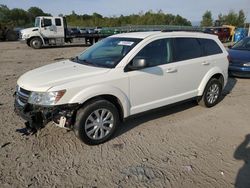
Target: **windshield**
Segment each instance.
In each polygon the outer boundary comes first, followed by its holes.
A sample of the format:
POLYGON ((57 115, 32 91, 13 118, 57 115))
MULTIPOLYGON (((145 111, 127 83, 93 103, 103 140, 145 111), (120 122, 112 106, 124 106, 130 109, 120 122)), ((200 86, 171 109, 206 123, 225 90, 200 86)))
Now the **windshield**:
POLYGON ((241 50, 250 50, 250 37, 246 38, 245 38, 236 43, 232 48, 232 49, 241 50))
POLYGON ((34 27, 40 27, 40 18, 36 18, 35 20, 35 24, 34 27))
POLYGON ((89 65, 94 66, 109 68, 114 68, 130 50, 134 48, 142 39, 132 38, 123 38, 109 37, 111 38, 106 38, 100 41, 91 47, 89 48, 80 55, 78 57, 71 59, 73 61, 81 64, 85 64, 89 65))

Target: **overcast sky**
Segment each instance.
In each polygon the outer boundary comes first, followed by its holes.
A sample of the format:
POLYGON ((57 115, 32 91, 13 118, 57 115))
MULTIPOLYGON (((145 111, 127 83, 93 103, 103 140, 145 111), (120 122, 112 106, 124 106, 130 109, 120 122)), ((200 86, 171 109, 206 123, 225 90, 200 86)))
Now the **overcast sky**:
POLYGON ((78 14, 91 14, 95 12, 99 13, 105 16, 118 16, 122 14, 127 15, 140 12, 141 11, 146 11, 150 10, 157 11, 161 9, 166 13, 170 13, 175 15, 178 14, 186 18, 191 21, 200 21, 202 16, 206 10, 211 10, 214 20, 219 13, 226 14, 231 10, 238 12, 242 8, 246 14, 248 23, 250 20, 250 0, 0 0, 0 4, 6 5, 10 8, 22 8, 26 10, 31 6, 35 6, 40 7, 44 11, 52 14, 57 17, 59 13, 66 14, 70 14, 74 10, 78 14))

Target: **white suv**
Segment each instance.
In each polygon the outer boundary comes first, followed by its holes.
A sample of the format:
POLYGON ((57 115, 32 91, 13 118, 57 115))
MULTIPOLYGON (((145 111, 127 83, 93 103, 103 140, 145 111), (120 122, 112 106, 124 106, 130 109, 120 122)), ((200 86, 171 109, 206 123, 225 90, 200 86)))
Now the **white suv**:
POLYGON ((73 129, 77 136, 87 144, 99 144, 108 140, 112 136, 120 121, 129 116, 152 109, 192 98, 196 98, 199 103, 210 108, 219 102, 222 90, 227 82, 228 74, 228 53, 216 36, 212 35, 194 32, 138 32, 114 35, 100 41, 75 58, 55 63, 27 72, 18 79, 15 103, 15 111, 28 121, 25 125, 33 131, 40 129, 46 125, 49 121, 53 121, 61 127, 73 129))

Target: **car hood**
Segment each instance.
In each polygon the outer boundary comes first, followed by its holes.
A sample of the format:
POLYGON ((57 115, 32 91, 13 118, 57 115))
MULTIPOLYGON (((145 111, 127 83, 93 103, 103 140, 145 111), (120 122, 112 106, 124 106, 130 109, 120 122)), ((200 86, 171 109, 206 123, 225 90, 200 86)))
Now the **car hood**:
POLYGON ((34 31, 36 31, 40 28, 36 27, 32 27, 30 28, 22 29, 20 32, 23 34, 30 33, 34 31))
POLYGON ((106 73, 111 70, 107 68, 105 68, 95 67, 76 63, 69 60, 64 60, 66 61, 63 61, 47 65, 30 71, 24 74, 18 79, 17 84, 21 87, 27 90, 34 91, 39 91, 44 92, 55 86, 57 86, 70 82, 81 79, 92 77, 106 73))
POLYGON ((246 62, 250 62, 250 51, 246 50, 237 50, 231 49, 229 50, 228 50, 230 58, 233 63, 237 62, 242 63, 246 62))

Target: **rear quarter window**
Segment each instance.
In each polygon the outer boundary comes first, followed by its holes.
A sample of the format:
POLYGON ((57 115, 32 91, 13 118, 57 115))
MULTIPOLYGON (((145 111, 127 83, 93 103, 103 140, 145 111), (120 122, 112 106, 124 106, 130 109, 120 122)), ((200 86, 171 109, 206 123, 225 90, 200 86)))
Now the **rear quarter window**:
POLYGON ((57 18, 55 20, 56 26, 61 26, 61 19, 57 18))
POLYGON ((214 40, 210 39, 199 39, 199 41, 204 51, 204 55, 206 56, 218 54, 224 53, 223 52, 216 42, 214 40))
POLYGON ((201 46, 199 42, 196 38, 175 38, 174 41, 174 61, 181 61, 196 58, 198 58, 202 56, 202 50, 201 46))

